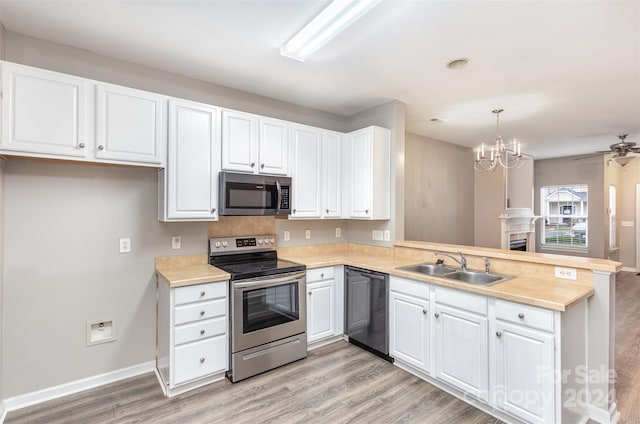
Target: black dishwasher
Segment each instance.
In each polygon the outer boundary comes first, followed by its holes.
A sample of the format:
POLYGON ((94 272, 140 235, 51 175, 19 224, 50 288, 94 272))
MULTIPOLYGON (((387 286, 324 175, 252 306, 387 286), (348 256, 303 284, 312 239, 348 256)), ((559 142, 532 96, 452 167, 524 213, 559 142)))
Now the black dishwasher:
POLYGON ((391 362, 394 360, 389 356, 388 327, 388 275, 377 272, 346 266, 345 271, 345 332, 349 339, 349 342, 365 349, 391 362))

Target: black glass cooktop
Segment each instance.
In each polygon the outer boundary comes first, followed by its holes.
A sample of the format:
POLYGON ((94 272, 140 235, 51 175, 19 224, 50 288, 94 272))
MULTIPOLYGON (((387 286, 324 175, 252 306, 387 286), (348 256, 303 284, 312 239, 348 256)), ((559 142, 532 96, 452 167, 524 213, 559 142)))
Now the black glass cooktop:
POLYGON ((300 264, 284 260, 278 259, 276 250, 267 252, 247 253, 229 255, 215 256, 210 256, 210 264, 231 274, 231 280, 236 280, 253 278, 302 271, 306 269, 305 265, 300 264))

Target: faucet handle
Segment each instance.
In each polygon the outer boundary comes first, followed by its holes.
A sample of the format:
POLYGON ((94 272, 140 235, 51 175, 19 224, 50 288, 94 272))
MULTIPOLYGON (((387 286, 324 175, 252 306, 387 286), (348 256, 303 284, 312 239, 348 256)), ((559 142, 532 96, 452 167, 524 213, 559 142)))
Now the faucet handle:
POLYGON ((482 257, 483 261, 484 259, 485 267, 485 272, 488 273, 490 272, 490 264, 491 264, 490 260, 486 257, 482 257))

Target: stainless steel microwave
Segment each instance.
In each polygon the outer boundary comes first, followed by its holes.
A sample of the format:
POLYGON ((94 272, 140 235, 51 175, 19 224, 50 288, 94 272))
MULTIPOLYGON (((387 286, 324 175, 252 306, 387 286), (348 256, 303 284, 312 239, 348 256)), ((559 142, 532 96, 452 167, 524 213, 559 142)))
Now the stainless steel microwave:
POLYGON ((291 213, 290 204, 291 178, 282 176, 271 176, 226 172, 222 171, 219 175, 220 190, 219 195, 219 207, 221 215, 286 215, 291 213))

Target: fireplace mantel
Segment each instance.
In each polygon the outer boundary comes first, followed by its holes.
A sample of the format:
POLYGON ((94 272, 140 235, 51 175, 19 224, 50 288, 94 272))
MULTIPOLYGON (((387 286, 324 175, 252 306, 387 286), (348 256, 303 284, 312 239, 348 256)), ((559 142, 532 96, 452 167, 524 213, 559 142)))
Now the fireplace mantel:
POLYGON ((501 215, 498 218, 501 224, 501 249, 510 250, 510 245, 512 240, 526 240, 526 251, 535 252, 535 223, 541 216, 534 215, 532 209, 508 209, 501 215))

